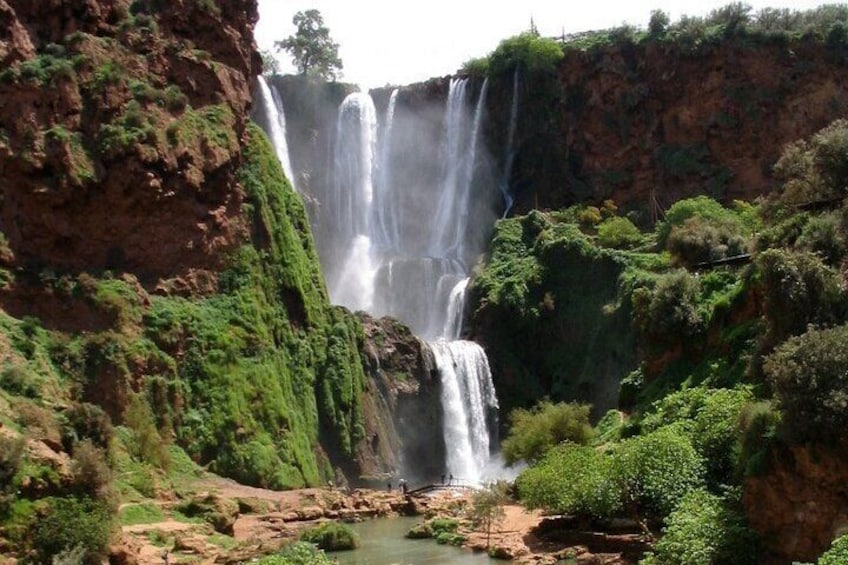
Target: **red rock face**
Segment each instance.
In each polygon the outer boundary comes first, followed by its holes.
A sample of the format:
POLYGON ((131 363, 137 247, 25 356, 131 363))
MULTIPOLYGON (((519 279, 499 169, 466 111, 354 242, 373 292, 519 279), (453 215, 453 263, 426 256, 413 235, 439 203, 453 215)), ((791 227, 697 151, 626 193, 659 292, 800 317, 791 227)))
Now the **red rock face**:
POLYGON ((146 287, 190 292, 201 290, 210 277, 200 274, 220 268, 225 254, 243 241, 245 228, 239 217, 242 195, 235 174, 241 159, 239 142, 244 131, 251 99, 250 80, 260 68, 251 31, 257 17, 255 0, 203 2, 135 2, 131 13, 129 0, 82 0, 78 2, 0 0, 0 60, 6 70, 0 80, 0 229, 9 245, 1 256, 5 266, 38 269, 47 266, 60 271, 95 271, 108 269, 135 274, 146 287))
POLYGON ((762 536, 770 552, 767 563, 782 564, 797 561, 814 561, 827 549, 834 538, 848 532, 848 462, 843 452, 809 446, 782 449, 773 453, 769 471, 764 475, 747 479, 745 483, 744 504, 750 523, 762 536))
MULTIPOLYGON (((772 190, 777 184, 770 171, 786 144, 811 135, 835 119, 848 115, 848 67, 843 56, 818 40, 806 39, 789 42, 728 40, 691 55, 679 45, 657 43, 601 48, 586 52, 570 51, 559 66, 559 104, 554 104, 543 120, 521 105, 533 103, 536 85, 521 84, 515 166, 510 184, 517 193, 516 211, 525 212, 533 207, 556 208, 581 201, 600 202, 608 198, 629 209, 665 208, 681 198, 707 193, 721 200, 750 199, 772 190), (534 146, 543 130, 548 148, 544 151, 534 146)), ((489 115, 503 122, 495 128, 505 131, 511 96, 509 83, 489 92, 494 106, 489 115)))

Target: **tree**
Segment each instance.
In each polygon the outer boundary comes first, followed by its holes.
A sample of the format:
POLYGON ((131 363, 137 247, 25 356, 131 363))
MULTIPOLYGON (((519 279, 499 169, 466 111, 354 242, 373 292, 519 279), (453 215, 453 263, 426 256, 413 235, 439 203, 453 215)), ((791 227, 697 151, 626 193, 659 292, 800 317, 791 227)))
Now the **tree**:
POLYGON ((549 449, 565 441, 585 446, 591 439, 593 431, 589 422, 590 406, 573 403, 553 403, 549 400, 542 400, 531 410, 520 408, 513 410, 510 415, 511 426, 509 434, 502 444, 503 456, 509 465, 521 460, 532 462, 540 460, 549 449))
POLYGON ((266 75, 277 76, 280 72, 280 65, 279 63, 271 51, 267 50, 261 50, 260 54, 262 61, 262 73, 266 75))
POLYGON ((343 68, 343 63, 338 54, 339 45, 333 42, 329 34, 329 30, 325 25, 320 11, 313 9, 303 12, 297 12, 292 20, 297 27, 295 34, 281 41, 275 42, 275 48, 279 51, 288 51, 292 56, 292 60, 302 75, 312 75, 332 80, 340 76, 340 72, 343 68))
POLYGON ((487 550, 490 546, 491 531, 493 526, 497 527, 505 519, 505 512, 503 506, 506 502, 507 498, 506 491, 506 484, 502 482, 495 482, 480 490, 476 491, 472 497, 472 503, 469 512, 469 517, 476 528, 479 527, 485 528, 487 535, 487 550))

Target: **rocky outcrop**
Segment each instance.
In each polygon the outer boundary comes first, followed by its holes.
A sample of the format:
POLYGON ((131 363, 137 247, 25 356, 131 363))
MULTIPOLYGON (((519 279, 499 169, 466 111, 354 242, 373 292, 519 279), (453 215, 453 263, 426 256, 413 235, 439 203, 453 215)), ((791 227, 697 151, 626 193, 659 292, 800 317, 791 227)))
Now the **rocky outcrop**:
POLYGON ((0 58, 4 63, 0 86, 0 229, 7 243, 3 259, 4 267, 38 269, 46 265, 60 271, 113 270, 133 273, 151 290, 195 292, 208 277, 197 274, 220 269, 223 256, 244 240, 246 227, 239 217, 243 196, 234 177, 241 160, 240 145, 251 101, 250 78, 260 69, 251 29, 257 17, 256 1, 172 2, 119 0, 72 2, 33 2, 6 0, 0 3, 0 58))
POLYGON ((407 327, 392 318, 375 319, 360 313, 366 337, 364 355, 366 371, 369 378, 363 400, 363 418, 366 431, 366 441, 361 442, 356 449, 356 458, 362 480, 382 489, 388 480, 402 477, 414 483, 437 477, 442 473, 445 458, 441 419, 440 386, 434 356, 427 343, 413 335, 407 327))
MULTIPOLYGON (((559 67, 559 85, 552 94, 530 78, 519 75, 519 104, 514 163, 509 185, 516 194, 516 211, 524 212, 535 207, 557 208, 577 202, 613 199, 617 204, 650 213, 652 207, 666 208, 680 198, 706 193, 725 201, 747 199, 769 192, 775 184, 771 169, 786 144, 810 135, 848 112, 846 103, 848 67, 840 47, 832 47, 812 36, 797 40, 730 38, 694 49, 678 41, 646 41, 568 50, 559 67), (546 103, 551 94, 555 103, 546 103)), ((513 74, 490 83, 489 113, 492 124, 488 135, 495 156, 505 144, 511 105, 513 74)))
POLYGON ((780 564, 798 561, 814 561, 829 547, 832 540, 848 532, 848 461, 844 447, 840 450, 827 449, 819 446, 782 447, 771 452, 768 469, 763 475, 749 477, 744 484, 744 503, 749 522, 762 536, 768 552, 767 563, 780 564))

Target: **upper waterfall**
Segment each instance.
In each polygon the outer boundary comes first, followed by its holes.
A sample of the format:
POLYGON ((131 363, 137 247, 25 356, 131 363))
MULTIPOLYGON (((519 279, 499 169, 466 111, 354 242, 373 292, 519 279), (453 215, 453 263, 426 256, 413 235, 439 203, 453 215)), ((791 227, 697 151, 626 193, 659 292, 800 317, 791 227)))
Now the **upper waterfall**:
POLYGON ((354 310, 364 310, 376 316, 390 315, 400 320, 432 344, 441 379, 447 471, 459 478, 479 483, 492 447, 497 402, 488 363, 481 347, 470 341, 456 341, 461 334, 464 297, 473 263, 482 254, 495 220, 500 197, 498 174, 482 138, 488 82, 480 84, 463 77, 450 81, 446 98, 424 103, 403 89, 394 89, 383 99, 384 107, 379 113, 371 95, 357 92, 346 96, 339 106, 327 166, 327 183, 310 189, 313 230, 319 243, 319 254, 332 301, 354 310))
POLYGON ((282 102, 275 87, 269 85, 263 77, 259 75, 258 80, 261 95, 260 99, 261 113, 276 154, 286 176, 293 188, 297 190, 295 179, 292 168, 288 149, 285 113, 282 102))

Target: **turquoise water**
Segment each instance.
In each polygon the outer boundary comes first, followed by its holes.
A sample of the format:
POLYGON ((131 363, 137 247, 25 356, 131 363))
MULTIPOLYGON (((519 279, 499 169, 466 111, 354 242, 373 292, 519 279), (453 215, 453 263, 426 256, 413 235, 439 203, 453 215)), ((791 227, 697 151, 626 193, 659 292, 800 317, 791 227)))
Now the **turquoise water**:
POLYGON ((360 536, 361 547, 353 551, 329 553, 331 557, 337 559, 340 565, 484 565, 504 562, 491 559, 484 553, 475 553, 466 549, 437 544, 433 539, 417 540, 406 539, 404 535, 410 527, 422 519, 403 517, 390 519, 378 519, 350 525, 360 536))

